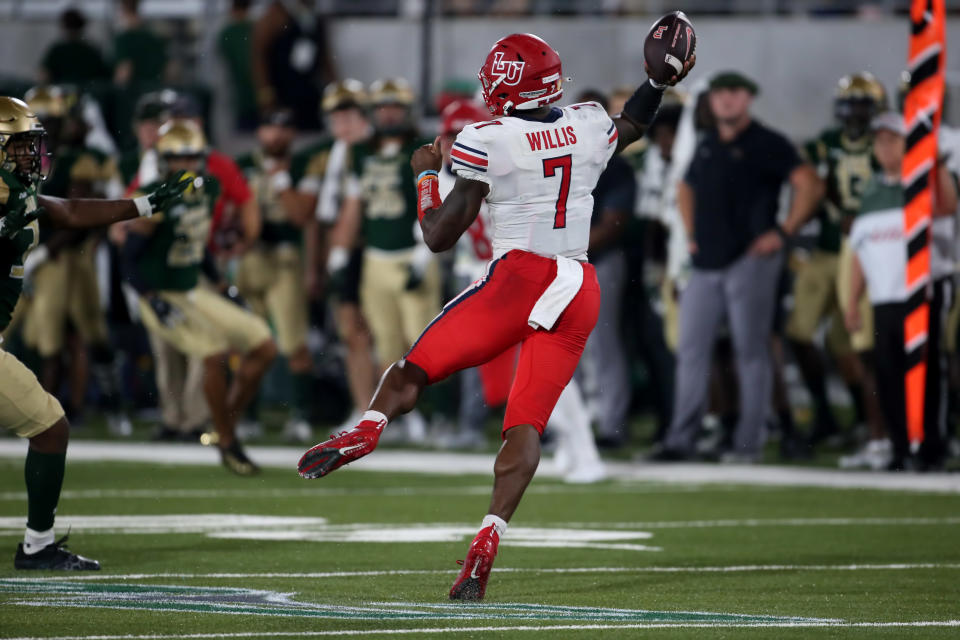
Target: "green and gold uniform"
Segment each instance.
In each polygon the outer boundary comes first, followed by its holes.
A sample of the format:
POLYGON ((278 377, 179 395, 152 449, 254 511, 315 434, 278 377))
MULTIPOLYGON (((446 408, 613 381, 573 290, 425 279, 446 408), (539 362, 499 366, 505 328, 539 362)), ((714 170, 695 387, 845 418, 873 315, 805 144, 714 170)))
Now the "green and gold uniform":
MULTIPOLYGON (((278 193, 274 190, 266 165, 270 162, 258 151, 237 158, 237 164, 243 172, 260 208, 262 219, 262 229, 258 243, 241 258, 237 273, 237 287, 255 313, 271 322, 276 333, 278 347, 281 353, 288 357, 306 344, 308 328, 308 312, 304 276, 305 265, 302 228, 291 222, 278 193)), ((293 159, 289 171, 293 186, 302 182, 309 157, 299 155, 293 159)))
MULTIPOLYGON (((161 322, 148 302, 141 298, 139 307, 143 323, 151 333, 186 355, 205 357, 233 350, 249 352, 270 338, 269 329, 261 319, 210 290, 198 285, 205 248, 209 238, 213 207, 220 190, 215 178, 204 177, 203 187, 188 189, 181 203, 168 210, 154 215, 151 219, 156 225, 136 263, 141 286, 173 307, 180 318, 168 324, 161 322)), ((144 191, 151 191, 157 185, 148 185, 144 191)))
MULTIPOLYGON (((0 425, 15 432, 22 437, 29 438, 41 433, 63 418, 64 412, 58 401, 43 389, 35 375, 14 357, 0 347, 0 379, 3 383, 0 387, 0 425)), ((24 263, 29 252, 39 241, 39 224, 34 220, 10 239, 0 239, 0 332, 5 331, 10 322, 22 290, 24 263)), ((16 177, 0 169, 0 207, 4 214, 13 207, 24 206, 29 210, 37 209, 36 190, 23 184, 16 177)))
POLYGON ((804 343, 811 343, 822 319, 830 318, 830 326, 827 336, 828 347, 835 354, 850 352, 850 338, 844 326, 840 294, 845 280, 843 276, 849 273, 850 254, 844 239, 849 224, 859 208, 861 195, 875 168, 870 137, 866 136, 856 141, 850 141, 840 129, 829 129, 803 147, 804 154, 826 184, 826 194, 818 214, 820 229, 815 249, 808 260, 798 269, 794 285, 794 307, 786 329, 787 335, 793 340, 804 343))
POLYGON ((360 196, 363 207, 362 235, 365 247, 360 290, 361 307, 374 339, 379 362, 383 365, 399 360, 415 341, 439 310, 440 292, 440 276, 437 261, 424 254, 426 248, 417 240, 414 229, 418 225, 416 189, 410 158, 415 150, 430 141, 412 140, 390 153, 368 143, 358 145, 352 150, 348 194, 360 196), (422 273, 422 281, 416 283, 417 269, 422 273))
MULTIPOLYGON (((44 229, 42 242, 60 245, 49 260, 38 266, 32 276, 33 292, 25 332, 25 340, 45 358, 59 354, 63 350, 68 320, 85 344, 102 344, 107 342, 108 335, 104 316, 99 305, 99 291, 94 257, 101 235, 88 231, 58 231, 51 233, 44 229), (55 240, 51 239, 54 234, 61 236, 55 240)), ((103 196, 109 183, 118 179, 116 164, 112 158, 97 149, 77 147, 63 149, 57 153, 50 177, 41 186, 43 194, 62 198, 103 196)))

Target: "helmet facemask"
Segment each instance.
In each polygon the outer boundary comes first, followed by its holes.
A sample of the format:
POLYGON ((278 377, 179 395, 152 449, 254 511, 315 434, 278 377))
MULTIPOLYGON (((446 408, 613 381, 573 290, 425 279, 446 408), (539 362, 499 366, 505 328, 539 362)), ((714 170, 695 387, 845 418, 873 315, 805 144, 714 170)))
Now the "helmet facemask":
POLYGON ((41 182, 47 178, 51 163, 50 159, 51 155, 47 149, 47 139, 46 132, 41 126, 30 131, 11 134, 0 134, 0 168, 33 183, 41 182))

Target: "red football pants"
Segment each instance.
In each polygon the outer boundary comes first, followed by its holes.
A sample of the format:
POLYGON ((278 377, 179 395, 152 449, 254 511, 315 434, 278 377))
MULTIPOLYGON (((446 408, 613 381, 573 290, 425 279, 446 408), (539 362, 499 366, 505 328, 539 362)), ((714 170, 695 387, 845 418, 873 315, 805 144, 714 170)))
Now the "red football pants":
POLYGON ((561 392, 571 379, 598 316, 600 292, 594 268, 588 264, 583 265, 584 274, 582 287, 550 331, 534 330, 527 322, 534 305, 556 276, 556 261, 515 249, 492 263, 487 276, 452 300, 425 330, 405 358, 426 372, 430 383, 437 382, 460 370, 487 363, 519 343, 520 351, 516 373, 508 398, 503 431, 517 425, 530 424, 542 433, 561 392))

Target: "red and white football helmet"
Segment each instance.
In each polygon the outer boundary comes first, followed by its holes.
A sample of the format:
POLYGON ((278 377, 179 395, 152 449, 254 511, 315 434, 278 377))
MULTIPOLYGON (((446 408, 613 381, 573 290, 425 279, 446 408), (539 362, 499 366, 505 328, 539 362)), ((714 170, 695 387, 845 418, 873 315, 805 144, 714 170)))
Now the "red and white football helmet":
POLYGON ((479 71, 478 76, 481 83, 484 102, 494 116, 509 115, 512 111, 532 109, 558 101, 562 96, 562 70, 560 56, 546 41, 532 34, 511 34, 496 42, 479 71))
POLYGON ((441 113, 442 122, 440 131, 441 135, 455 135, 462 131, 464 127, 474 123, 489 120, 489 115, 487 111, 474 102, 465 100, 457 100, 449 104, 441 113))

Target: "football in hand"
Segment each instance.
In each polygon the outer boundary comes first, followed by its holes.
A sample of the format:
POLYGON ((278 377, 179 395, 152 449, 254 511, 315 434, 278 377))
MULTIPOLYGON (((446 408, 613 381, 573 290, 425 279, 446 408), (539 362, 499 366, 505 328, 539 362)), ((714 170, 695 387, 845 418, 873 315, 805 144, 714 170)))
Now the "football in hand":
POLYGON ((653 81, 662 84, 668 83, 672 77, 680 74, 686 61, 696 52, 696 37, 693 27, 686 15, 681 11, 674 11, 663 16, 654 23, 647 35, 644 44, 644 57, 648 72, 653 81))

